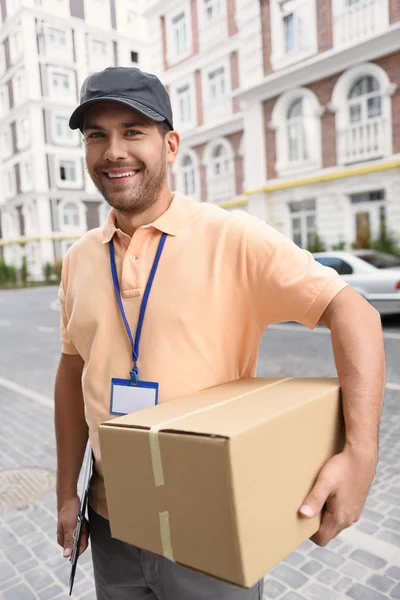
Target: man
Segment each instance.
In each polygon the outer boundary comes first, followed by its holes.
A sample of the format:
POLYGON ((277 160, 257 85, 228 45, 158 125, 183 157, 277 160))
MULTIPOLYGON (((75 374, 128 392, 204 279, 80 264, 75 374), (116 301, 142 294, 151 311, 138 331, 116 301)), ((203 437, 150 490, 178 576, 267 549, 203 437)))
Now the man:
MULTIPOLYGON (((159 403, 238 378, 254 376, 260 338, 268 324, 292 319, 313 328, 320 323, 330 328, 336 364, 343 393, 346 439, 345 450, 327 463, 299 512, 306 519, 324 510, 321 527, 313 539, 322 546, 359 518, 374 474, 378 453, 378 428, 382 405, 385 364, 380 318, 376 311, 340 279, 336 272, 317 264, 311 255, 262 222, 241 211, 230 213, 209 204, 200 204, 169 190, 166 170, 176 159, 181 138, 174 130, 169 97, 158 78, 135 69, 110 68, 89 77, 83 85, 80 105, 71 116, 70 127, 83 131, 88 173, 112 209, 104 226, 91 231, 73 245, 64 260, 60 293, 63 352, 57 375, 55 395, 55 419, 58 455, 58 540, 66 557, 70 556, 78 506, 77 481, 88 433, 96 460, 90 500, 90 529, 97 596, 99 600, 204 600, 257 600, 262 598, 262 581, 248 591, 184 568, 168 560, 111 538, 108 522, 98 438, 98 425, 110 417, 110 379, 136 377, 138 367, 141 380, 159 382, 159 403), (142 323, 139 357, 132 347, 139 319, 142 323), (151 279, 152 283, 144 319, 138 317, 151 279), (149 277, 157 254, 158 268, 149 277), (115 259, 115 279, 111 267, 115 259)), ((87 547, 87 534, 81 544, 82 553, 87 547)))

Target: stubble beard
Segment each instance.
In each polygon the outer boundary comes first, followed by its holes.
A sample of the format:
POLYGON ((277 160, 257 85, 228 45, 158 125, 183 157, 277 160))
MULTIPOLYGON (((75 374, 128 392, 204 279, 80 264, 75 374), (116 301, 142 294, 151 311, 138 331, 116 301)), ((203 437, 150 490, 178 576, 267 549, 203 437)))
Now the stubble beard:
POLYGON ((146 168, 141 169, 135 177, 140 177, 143 181, 134 184, 134 189, 129 192, 118 191, 118 189, 111 191, 101 184, 101 179, 95 174, 89 173, 94 184, 109 205, 118 211, 135 215, 139 215, 152 206, 157 200, 164 185, 167 178, 166 151, 163 144, 160 160, 150 169, 146 168))

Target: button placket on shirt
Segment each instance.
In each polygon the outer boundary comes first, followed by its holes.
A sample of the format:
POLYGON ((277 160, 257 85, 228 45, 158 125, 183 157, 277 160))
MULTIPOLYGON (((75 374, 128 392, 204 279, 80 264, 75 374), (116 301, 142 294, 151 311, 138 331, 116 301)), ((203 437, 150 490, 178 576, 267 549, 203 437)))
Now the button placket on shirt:
POLYGON ((142 260, 144 251, 146 232, 145 230, 139 228, 132 237, 129 246, 126 251, 123 261, 122 276, 122 293, 123 297, 132 297, 140 295, 142 292, 141 286, 143 261, 142 260))

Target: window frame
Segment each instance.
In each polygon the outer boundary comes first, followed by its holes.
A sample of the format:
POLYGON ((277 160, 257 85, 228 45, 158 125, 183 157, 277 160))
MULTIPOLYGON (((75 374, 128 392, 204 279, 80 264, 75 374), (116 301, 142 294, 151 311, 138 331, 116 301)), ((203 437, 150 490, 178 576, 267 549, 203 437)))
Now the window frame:
MULTIPOLYGON (((337 165, 341 166, 389 156, 393 153, 392 110, 391 96, 396 89, 396 85, 392 84, 386 71, 375 63, 366 63, 349 69, 340 76, 333 89, 331 103, 327 106, 335 115, 337 147, 336 152, 337 165), (379 144, 377 151, 366 154, 364 158, 356 152, 354 156, 348 156, 347 140, 353 128, 357 128, 357 123, 351 125, 349 117, 349 110, 348 97, 354 85, 365 76, 370 76, 376 78, 381 91, 381 117, 370 119, 371 124, 375 119, 379 144)), ((369 121, 361 121, 359 127, 365 126, 369 121)))
POLYGON ((275 132, 276 161, 275 168, 278 177, 297 174, 322 168, 322 130, 321 119, 324 109, 320 104, 316 95, 309 88, 297 88, 283 94, 274 105, 270 126, 275 132), (303 158, 296 161, 290 159, 288 114, 290 109, 298 99, 302 101, 302 117, 297 120, 303 123, 304 132, 303 137, 306 144, 307 154, 303 154, 303 158))
POLYGON ((167 60, 168 64, 171 66, 189 57, 192 53, 192 48, 193 40, 192 29, 191 8, 190 3, 186 1, 186 3, 176 8, 166 16, 167 60), (174 20, 182 14, 184 15, 186 26, 186 40, 187 46, 185 50, 177 53, 174 22, 174 20))
POLYGON ((299 62, 309 57, 318 53, 318 38, 316 12, 316 0, 271 0, 270 4, 271 24, 271 64, 274 71, 281 69, 295 62, 299 62), (293 14, 293 29, 294 33, 293 44, 293 49, 286 49, 285 20, 293 14))
POLYGON ((306 199, 288 202, 288 207, 290 220, 291 234, 291 238, 295 244, 302 248, 307 248, 312 244, 312 240, 308 241, 308 236, 311 234, 317 235, 318 231, 317 222, 317 202, 315 198, 306 199), (296 239, 294 224, 294 220, 300 220, 300 232, 301 242, 300 245, 296 239), (313 228, 309 228, 307 220, 311 217, 314 219, 314 224, 313 228), (308 242, 304 245, 304 241, 308 242))
POLYGON ((81 161, 81 157, 69 156, 56 156, 56 184, 58 188, 63 189, 83 189, 83 177, 81 161), (73 163, 75 172, 75 179, 62 179, 61 175, 62 163, 73 163))

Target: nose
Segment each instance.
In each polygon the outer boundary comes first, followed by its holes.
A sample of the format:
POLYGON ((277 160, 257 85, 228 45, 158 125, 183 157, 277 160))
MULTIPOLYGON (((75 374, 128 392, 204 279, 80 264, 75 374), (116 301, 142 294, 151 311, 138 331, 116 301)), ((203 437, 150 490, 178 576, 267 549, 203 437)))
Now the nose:
POLYGON ((124 160, 127 158, 128 154, 124 144, 124 140, 122 140, 116 136, 110 136, 109 138, 107 147, 104 154, 103 159, 111 162, 115 162, 119 160, 124 160))

